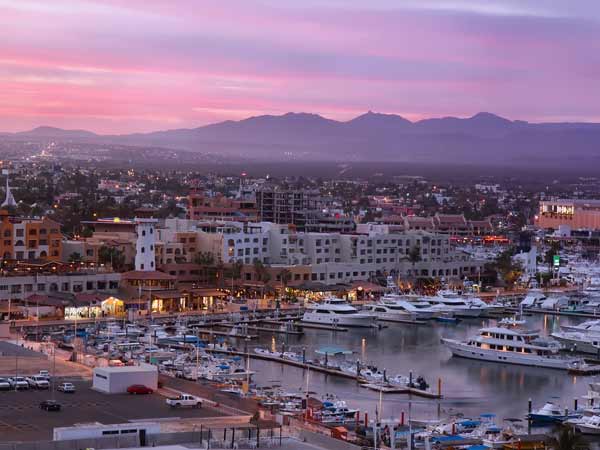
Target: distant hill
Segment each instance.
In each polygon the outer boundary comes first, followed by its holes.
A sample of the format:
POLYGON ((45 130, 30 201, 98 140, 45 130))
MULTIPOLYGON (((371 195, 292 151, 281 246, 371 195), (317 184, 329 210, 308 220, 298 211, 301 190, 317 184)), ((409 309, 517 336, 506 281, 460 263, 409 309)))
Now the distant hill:
POLYGON ((66 130, 64 129, 46 126, 41 126, 25 132, 14 133, 14 136, 52 138, 72 139, 81 138, 94 138, 100 136, 92 132, 83 130, 66 130))
POLYGON ((238 121, 227 121, 190 129, 180 129, 124 135, 100 135, 84 130, 65 130, 49 127, 40 127, 30 131, 9 135, 16 138, 49 138, 75 140, 90 142, 162 147, 270 160, 288 160, 399 161, 442 164, 449 163, 561 166, 566 165, 573 167, 600 162, 600 123, 532 123, 510 120, 484 111, 468 118, 446 117, 428 119, 412 122, 398 115, 369 112, 346 122, 331 120, 316 114, 300 113, 289 113, 279 116, 267 115, 252 117, 238 121))

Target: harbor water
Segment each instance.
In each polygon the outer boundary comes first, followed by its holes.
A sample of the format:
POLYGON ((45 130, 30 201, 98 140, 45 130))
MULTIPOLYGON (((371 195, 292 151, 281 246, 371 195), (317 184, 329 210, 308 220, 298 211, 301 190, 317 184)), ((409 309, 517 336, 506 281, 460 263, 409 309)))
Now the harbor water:
MULTIPOLYGON (((405 394, 384 394, 381 399, 379 393, 359 386, 355 381, 330 375, 311 372, 308 377, 308 389, 313 395, 334 394, 348 402, 350 406, 373 414, 381 402, 382 418, 399 418, 403 412, 415 419, 435 419, 457 414, 473 417, 483 413, 495 413, 498 419, 523 418, 527 414, 528 398, 532 400, 534 409, 540 407, 547 401, 558 403, 563 407, 573 408, 574 399, 579 399, 579 405, 585 404, 581 397, 586 394, 589 382, 595 378, 570 375, 565 371, 480 361, 454 357, 440 341, 442 337, 465 339, 476 334, 481 327, 495 325, 496 319, 466 319, 457 324, 428 323, 424 325, 415 325, 391 323, 384 329, 350 329, 346 332, 306 329, 304 336, 260 335, 260 345, 278 351, 284 343, 287 350, 299 353, 306 349, 307 358, 316 358, 314 351, 327 346, 350 350, 354 353, 345 357, 348 361, 360 361, 386 370, 389 376, 413 374, 414 378, 422 374, 436 393, 440 378, 443 400, 426 399, 405 394)), ((303 369, 265 361, 252 360, 252 369, 258 372, 255 379, 259 385, 279 385, 291 392, 305 392, 308 374, 303 369)), ((560 325, 581 323, 583 319, 534 314, 526 317, 528 329, 537 329, 542 336, 559 330, 560 325)))

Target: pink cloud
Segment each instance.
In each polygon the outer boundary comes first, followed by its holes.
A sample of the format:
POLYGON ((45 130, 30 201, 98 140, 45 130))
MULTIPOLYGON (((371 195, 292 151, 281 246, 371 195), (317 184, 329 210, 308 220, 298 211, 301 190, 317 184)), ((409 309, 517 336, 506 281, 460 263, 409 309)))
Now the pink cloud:
POLYGON ((153 0, 56 0, 52 2, 0 0, 0 130, 18 130, 42 124, 120 133, 178 127, 194 127, 214 121, 265 113, 282 113, 290 110, 322 113, 332 118, 347 119, 368 109, 401 114, 414 118, 454 114, 466 116, 484 109, 525 120, 596 117, 600 91, 600 24, 547 2, 542 10, 535 1, 494 0, 488 8, 466 0, 453 9, 435 0, 398 2, 382 0, 348 2, 239 0, 229 2, 184 0, 168 2, 153 0))

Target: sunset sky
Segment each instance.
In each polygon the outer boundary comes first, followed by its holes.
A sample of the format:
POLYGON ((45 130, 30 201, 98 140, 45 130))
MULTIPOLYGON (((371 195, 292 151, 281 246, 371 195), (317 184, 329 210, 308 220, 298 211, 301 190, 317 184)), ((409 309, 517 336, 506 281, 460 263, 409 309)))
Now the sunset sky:
POLYGON ((587 0, 143 0, 0 0, 0 131, 20 131, 44 124, 72 129, 83 128, 102 133, 122 133, 197 126, 222 120, 293 111, 319 113, 330 118, 345 120, 369 110, 400 114, 410 119, 448 115, 469 116, 479 111, 490 111, 514 119, 537 121, 600 121, 600 0, 587 0))

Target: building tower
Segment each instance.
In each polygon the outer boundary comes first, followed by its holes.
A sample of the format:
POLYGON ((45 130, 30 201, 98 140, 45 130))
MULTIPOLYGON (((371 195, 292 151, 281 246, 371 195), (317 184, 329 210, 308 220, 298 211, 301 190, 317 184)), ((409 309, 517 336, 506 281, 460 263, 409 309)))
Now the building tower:
POLYGON ((9 170, 5 169, 2 171, 5 176, 6 174, 6 194, 5 199, 1 206, 2 207, 16 207, 17 203, 10 189, 9 182, 9 170))
POLYGON ((156 271, 155 264, 155 226, 158 221, 155 219, 147 219, 135 218, 137 238, 136 245, 135 268, 136 271, 156 271))

